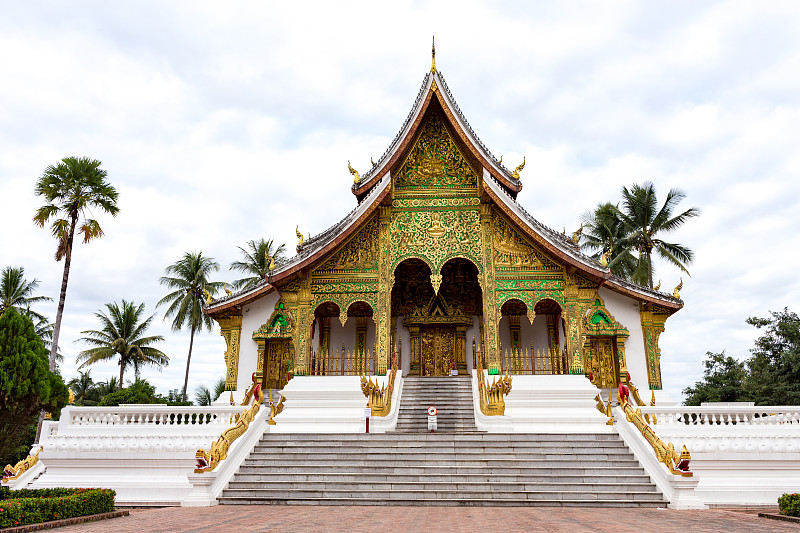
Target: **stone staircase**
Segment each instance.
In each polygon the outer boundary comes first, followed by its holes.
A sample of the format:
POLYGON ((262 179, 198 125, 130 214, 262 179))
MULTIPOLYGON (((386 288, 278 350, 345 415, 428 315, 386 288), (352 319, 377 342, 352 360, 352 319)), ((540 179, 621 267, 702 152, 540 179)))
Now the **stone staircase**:
POLYGON ((473 406, 471 378, 467 376, 444 376, 442 377, 405 377, 403 384, 403 392, 398 412, 398 418, 395 431, 399 433, 423 433, 427 431, 427 408, 433 404, 437 409, 437 432, 477 432, 473 406))
POLYGON ((265 434, 219 498, 221 504, 474 506, 538 506, 663 507, 667 503, 617 434, 488 434, 475 430, 469 377, 443 377, 439 378, 405 378, 396 432, 380 434, 265 434), (427 407, 432 403, 437 406, 439 428, 435 434, 427 432, 427 407))

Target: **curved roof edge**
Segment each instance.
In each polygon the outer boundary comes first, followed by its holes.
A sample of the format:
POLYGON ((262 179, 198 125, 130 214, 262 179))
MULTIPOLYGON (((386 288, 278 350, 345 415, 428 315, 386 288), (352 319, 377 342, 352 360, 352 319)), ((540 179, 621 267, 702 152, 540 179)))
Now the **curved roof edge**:
POLYGON ((490 173, 484 168, 484 188, 499 207, 519 224, 536 243, 544 247, 546 251, 586 274, 601 281, 601 285, 622 294, 665 307, 674 312, 683 307, 683 301, 666 294, 640 286, 611 274, 610 270, 589 256, 581 252, 579 247, 568 237, 548 227, 537 220, 524 209, 515 199, 511 197, 490 173))
POLYGON ((206 315, 213 317, 231 313, 234 314, 241 314, 241 307, 250 303, 263 296, 272 292, 276 288, 265 280, 262 280, 252 287, 212 301, 213 302, 204 309, 206 315))
POLYGON ((512 173, 491 153, 472 128, 456 102, 442 74, 438 70, 426 74, 412 108, 400 129, 389 146, 372 168, 363 174, 360 181, 352 185, 352 193, 359 198, 374 185, 376 181, 386 174, 402 151, 403 147, 411 141, 421 121, 422 116, 431 99, 435 96, 464 143, 471 147, 473 153, 490 172, 496 178, 502 181, 503 185, 515 194, 521 190, 522 184, 512 177, 512 173))

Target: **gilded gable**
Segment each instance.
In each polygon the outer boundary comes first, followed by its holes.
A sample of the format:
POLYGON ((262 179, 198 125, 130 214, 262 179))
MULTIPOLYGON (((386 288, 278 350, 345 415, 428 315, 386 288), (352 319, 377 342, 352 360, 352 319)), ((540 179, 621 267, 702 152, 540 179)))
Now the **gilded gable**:
POLYGON ((446 126, 444 116, 440 110, 432 110, 427 116, 416 141, 403 162, 395 179, 395 189, 450 188, 477 188, 477 179, 475 173, 457 147, 446 126))

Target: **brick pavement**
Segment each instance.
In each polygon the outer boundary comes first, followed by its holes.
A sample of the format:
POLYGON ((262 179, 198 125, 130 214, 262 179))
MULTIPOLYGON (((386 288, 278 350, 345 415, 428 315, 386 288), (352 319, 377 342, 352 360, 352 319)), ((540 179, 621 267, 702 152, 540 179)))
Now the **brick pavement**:
POLYGON ((155 532, 213 532, 234 533, 257 532, 390 532, 394 533, 483 531, 499 530, 505 533, 522 532, 552 532, 567 531, 571 533, 596 532, 626 533, 631 532, 711 532, 740 533, 757 531, 761 533, 800 530, 800 526, 758 517, 755 513, 722 510, 678 511, 664 509, 530 508, 386 507, 346 506, 219 506, 207 508, 168 508, 133 510, 129 516, 105 521, 58 528, 58 533, 79 532, 83 533, 104 532, 124 533, 155 532))

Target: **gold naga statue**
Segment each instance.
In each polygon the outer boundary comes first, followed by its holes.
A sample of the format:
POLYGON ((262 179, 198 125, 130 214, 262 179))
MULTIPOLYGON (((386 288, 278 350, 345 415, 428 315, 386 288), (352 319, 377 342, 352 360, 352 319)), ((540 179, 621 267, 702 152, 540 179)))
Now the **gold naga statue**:
POLYGON ((681 290, 683 286, 682 278, 681 276, 679 284, 675 287, 673 294, 673 298, 680 299, 680 290, 681 290))
POLYGON ((573 231, 572 239, 573 243, 578 244, 583 230, 583 225, 582 223, 578 230, 577 229, 574 233, 573 231))
POLYGON ((525 157, 523 157, 523 162, 515 168, 515 169, 512 173, 512 177, 517 180, 520 180, 520 172, 524 169, 525 165, 525 157))
POLYGON ((297 225, 296 228, 296 234, 299 240, 298 245, 298 247, 303 245, 305 243, 305 239, 301 232, 299 232, 299 225, 297 225))
POLYGON ((351 165, 349 159, 348 161, 348 167, 349 171, 354 177, 354 183, 359 183, 361 179, 360 175, 357 170, 354 169, 351 165))

